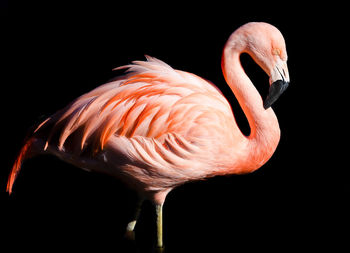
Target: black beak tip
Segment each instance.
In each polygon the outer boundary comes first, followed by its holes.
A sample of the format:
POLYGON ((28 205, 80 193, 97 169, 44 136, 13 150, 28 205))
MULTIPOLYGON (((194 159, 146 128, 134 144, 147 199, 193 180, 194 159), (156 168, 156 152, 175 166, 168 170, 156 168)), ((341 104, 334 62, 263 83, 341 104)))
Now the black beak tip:
POLYGON ((271 107, 272 103, 269 101, 265 100, 263 104, 264 109, 266 110, 271 107))
POLYGON ((265 110, 269 108, 280 96, 287 88, 289 84, 289 82, 286 82, 282 80, 277 80, 271 84, 267 98, 265 100, 263 105, 265 110))

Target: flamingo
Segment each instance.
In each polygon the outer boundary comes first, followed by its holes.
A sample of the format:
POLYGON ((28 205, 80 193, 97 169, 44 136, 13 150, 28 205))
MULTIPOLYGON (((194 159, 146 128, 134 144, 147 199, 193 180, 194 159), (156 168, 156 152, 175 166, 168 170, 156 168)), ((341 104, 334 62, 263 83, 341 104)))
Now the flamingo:
POLYGON ((162 210, 167 194, 176 187, 190 181, 205 179, 219 175, 239 174, 253 172, 266 163, 276 150, 280 137, 280 131, 278 121, 271 106, 285 90, 289 83, 286 48, 284 38, 277 28, 265 22, 251 22, 240 27, 232 33, 224 47, 221 64, 225 79, 238 101, 247 118, 251 130, 249 136, 245 136, 238 127, 229 103, 216 86, 197 75, 174 69, 162 61, 146 55, 146 61, 135 61, 131 64, 116 68, 127 70, 123 75, 83 95, 39 124, 26 139, 12 168, 7 185, 7 192, 11 194, 14 182, 25 159, 41 154, 52 154, 69 163, 86 170, 104 173, 117 178, 127 184, 139 194, 140 201, 133 220, 128 223, 125 233, 132 237, 143 199, 148 199, 154 203, 157 216, 157 247, 163 248, 162 210), (269 76, 269 93, 264 101, 240 64, 241 53, 248 53, 254 60, 269 76))

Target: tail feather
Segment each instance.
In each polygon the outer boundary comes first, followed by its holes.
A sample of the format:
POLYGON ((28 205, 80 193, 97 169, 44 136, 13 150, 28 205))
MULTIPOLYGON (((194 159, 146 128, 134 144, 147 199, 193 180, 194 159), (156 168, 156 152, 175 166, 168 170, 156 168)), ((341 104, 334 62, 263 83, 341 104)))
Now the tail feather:
POLYGON ((11 172, 8 179, 6 192, 7 191, 10 195, 12 192, 12 188, 15 180, 20 171, 23 161, 31 155, 32 143, 33 145, 34 138, 29 138, 25 143, 19 153, 12 168, 11 172))

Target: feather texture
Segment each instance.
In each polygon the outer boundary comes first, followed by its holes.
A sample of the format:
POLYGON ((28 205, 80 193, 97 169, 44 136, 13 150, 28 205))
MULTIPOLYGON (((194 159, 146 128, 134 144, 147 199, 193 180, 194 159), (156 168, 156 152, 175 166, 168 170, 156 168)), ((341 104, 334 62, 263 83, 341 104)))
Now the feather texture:
POLYGON ((40 127, 52 121, 54 123, 46 143, 49 144, 53 135, 59 134, 58 147, 62 151, 68 138, 79 129, 81 152, 89 145, 94 152, 102 151, 112 136, 124 136, 130 138, 138 136, 159 139, 169 133, 180 133, 183 137, 194 128, 201 127, 201 118, 206 117, 206 113, 216 111, 226 115, 232 115, 229 104, 213 85, 201 78, 185 72, 175 70, 165 63, 155 58, 147 56, 147 61, 135 61, 131 64, 117 68, 129 70, 124 78, 103 85, 80 97, 68 106, 43 123, 40 127), (182 124, 180 119, 186 119, 187 125, 182 124))

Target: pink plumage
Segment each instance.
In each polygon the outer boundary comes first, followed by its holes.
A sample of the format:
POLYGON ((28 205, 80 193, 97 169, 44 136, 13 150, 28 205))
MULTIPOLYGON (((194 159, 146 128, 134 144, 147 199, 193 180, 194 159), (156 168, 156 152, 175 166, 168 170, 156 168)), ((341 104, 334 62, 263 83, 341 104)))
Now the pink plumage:
MULTIPOLYGON (((218 175, 247 173, 258 169, 271 157, 279 142, 280 132, 277 119, 270 106, 285 89, 289 81, 285 44, 282 36, 276 28, 266 23, 248 23, 234 32, 229 39, 223 51, 222 66, 225 79, 237 98, 248 120, 251 130, 250 136, 244 136, 236 124, 232 110, 227 100, 213 84, 193 74, 175 69, 155 58, 146 55, 147 61, 134 61, 132 64, 117 68, 127 70, 126 74, 81 96, 66 107, 54 114, 39 125, 23 147, 10 175, 7 190, 10 194, 23 159, 31 155, 46 153, 52 154, 83 169, 106 173, 122 180, 132 187, 144 198, 148 198, 158 206, 162 206, 168 193, 174 188, 189 181, 197 180, 218 175), (248 53, 270 77, 270 92, 264 103, 240 64, 239 55, 244 52, 248 53)), ((161 237, 158 241, 158 246, 162 247, 161 237)), ((157 230, 160 238, 161 226, 157 230)))

